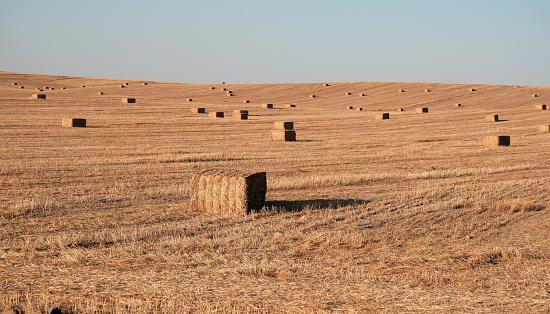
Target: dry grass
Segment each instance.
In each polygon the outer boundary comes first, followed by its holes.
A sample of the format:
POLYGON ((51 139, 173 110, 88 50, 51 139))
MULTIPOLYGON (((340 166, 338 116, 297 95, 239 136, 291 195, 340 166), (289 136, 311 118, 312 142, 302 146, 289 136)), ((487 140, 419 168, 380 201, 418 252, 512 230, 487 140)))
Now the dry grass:
POLYGON ((319 84, 254 84, 230 85, 239 98, 207 90, 210 85, 155 82, 143 87, 140 81, 130 83, 132 95, 148 106, 121 106, 119 101, 124 95, 117 80, 0 73, 0 78, 0 136, 6 145, 0 145, 0 270, 0 293, 0 310, 15 305, 29 312, 58 306, 67 312, 87 313, 248 312, 308 313, 329 312, 543 312, 549 310, 550 236, 550 166, 546 162, 550 141, 547 134, 538 133, 534 126, 548 124, 547 111, 537 111, 525 99, 534 93, 546 95, 548 87, 480 86, 477 93, 469 93, 467 85, 423 83, 335 83, 328 89, 319 84), (190 209, 190 175, 207 169, 234 171, 267 172, 266 204, 261 210, 242 216, 195 212, 190 209), (214 112, 257 108, 247 123, 229 123, 220 119, 208 119, 190 112, 191 103, 181 104, 181 94, 207 102, 214 112), (392 119, 377 124, 342 108, 364 106, 364 98, 346 96, 345 92, 369 91, 368 112, 394 112, 392 119), (275 121, 294 121, 299 128, 298 142, 271 142, 268 135, 275 121), (487 134, 508 134, 514 138, 514 145, 504 149, 484 149, 479 140, 487 134), (55 87, 51 101, 32 101, 30 94, 11 85, 14 81, 30 89, 47 85, 55 87), (87 117, 94 126, 77 130, 59 127, 60 116, 87 117), (243 108, 242 99, 252 99, 256 103, 297 103, 294 110, 259 110, 256 105, 243 108), (480 118, 493 111, 514 118, 500 123, 486 123, 480 118), (416 107, 430 107, 430 115, 414 115, 416 107), (463 111, 453 107, 455 103, 467 104, 463 111), (322 96, 316 99, 307 98, 313 92, 322 96), (99 89, 109 96, 96 97, 99 89), (408 93, 395 93, 403 87, 408 93))

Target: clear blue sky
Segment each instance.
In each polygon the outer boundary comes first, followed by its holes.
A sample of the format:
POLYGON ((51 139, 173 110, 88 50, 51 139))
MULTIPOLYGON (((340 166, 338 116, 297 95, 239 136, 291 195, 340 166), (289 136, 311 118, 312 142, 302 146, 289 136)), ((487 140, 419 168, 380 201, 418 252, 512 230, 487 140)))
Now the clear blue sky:
POLYGON ((465 0, 449 1, 445 0, 345 1, 306 0, 162 1, 86 1, 0 0, 0 71, 95 77, 205 83, 219 82, 242 83, 361 81, 444 82, 550 86, 550 1, 546 0, 465 0))

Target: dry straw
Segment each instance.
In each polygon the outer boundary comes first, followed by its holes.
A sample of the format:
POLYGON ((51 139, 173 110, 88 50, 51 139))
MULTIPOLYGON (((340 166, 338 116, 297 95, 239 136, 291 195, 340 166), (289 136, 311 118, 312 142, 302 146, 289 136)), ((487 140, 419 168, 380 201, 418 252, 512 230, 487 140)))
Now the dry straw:
POLYGON ((24 89, 24 86, 19 86, 20 89, 24 89))
POLYGON ((230 93, 226 95, 230 97, 233 96, 235 95, 231 93, 230 93))
POLYGON ((382 120, 389 119, 389 113, 379 113, 374 115, 375 119, 376 120, 382 120))
POLYGON ((46 95, 44 94, 33 94, 32 97, 32 99, 46 99, 46 95))
POLYGON ((210 112, 208 115, 209 117, 214 118, 224 118, 224 112, 210 112))
POLYGON ((400 92, 401 93, 405 92, 406 91, 402 89, 398 91, 400 92))
POLYGON ((542 133, 549 133, 550 131, 550 125, 539 125, 538 127, 538 131, 542 133))
POLYGON ((122 98, 122 102, 125 103, 136 103, 136 99, 134 98, 122 98))
POLYGON ((363 93, 360 93, 359 96, 362 97, 367 95, 363 93))
POLYGON ((64 118, 66 119, 62 119, 62 126, 65 127, 86 127, 86 119, 74 118, 64 118))
POLYGON ((65 90, 67 88, 65 87, 61 87, 62 90, 65 90))
POLYGON ((499 121, 499 116, 497 115, 488 115, 484 117, 487 122, 495 122, 499 121))
POLYGON ((266 172, 252 173, 241 173, 214 171, 205 171, 205 172, 193 174, 190 183, 190 206, 193 210, 219 214, 244 215, 248 214, 254 211, 258 211, 265 205, 265 196, 267 189, 266 172))
POLYGON ((428 108, 416 108, 416 113, 428 113, 428 108))
POLYGON ((535 107, 536 109, 541 110, 546 110, 547 108, 548 107, 544 104, 536 104, 535 107))
POLYGON ((120 85, 120 88, 125 88, 125 85, 120 85))
POLYGON ((485 147, 489 147, 506 146, 510 146, 510 136, 485 136, 483 142, 485 147))
POLYGON ((191 112, 194 113, 206 113, 206 112, 205 108, 199 108, 193 107, 195 108, 191 108, 191 112))
POLYGON ((472 88, 469 90, 472 92, 476 91, 476 89, 472 88))
POLYGON ((432 91, 430 89, 426 89, 426 90, 424 91, 428 93, 432 91))
POLYGON ((325 83, 324 86, 326 87, 331 86, 327 83, 325 83))
POLYGON ((271 109, 273 108, 273 104, 269 104, 265 103, 266 104, 262 104, 262 108, 266 108, 271 109))

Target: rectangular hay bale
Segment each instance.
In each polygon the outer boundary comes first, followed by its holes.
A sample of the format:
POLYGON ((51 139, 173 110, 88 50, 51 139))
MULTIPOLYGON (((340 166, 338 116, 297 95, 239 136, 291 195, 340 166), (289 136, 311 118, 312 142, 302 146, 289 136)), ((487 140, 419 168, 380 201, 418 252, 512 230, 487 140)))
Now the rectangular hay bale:
POLYGON ((507 146, 510 146, 510 136, 485 136, 484 139, 484 146, 487 147, 507 146))
POLYGON ((248 120, 248 113, 240 113, 234 112, 233 115, 233 120, 248 120))
POLYGON ((296 141, 296 134, 294 130, 282 130, 278 129, 276 130, 272 130, 271 133, 271 141, 296 141))
POLYGON ((290 108, 294 108, 297 106, 293 104, 288 104, 286 105, 285 106, 285 107, 290 108))
POLYGON ((86 119, 74 118, 65 118, 63 119, 62 120, 62 126, 65 127, 86 127, 86 119))
POLYGON ((376 120, 382 120, 389 119, 389 113, 379 113, 374 115, 375 119, 376 120))
POLYGON ((243 173, 212 171, 205 171, 205 172, 193 174, 190 181, 190 206, 193 210, 219 214, 244 215, 261 210, 265 203, 265 196, 267 188, 266 172, 250 173, 243 173))
POLYGON ((122 98, 122 102, 125 103, 136 103, 136 99, 134 98, 122 98))
POLYGON ((243 113, 247 114, 249 113, 248 110, 234 110, 233 113, 238 113, 242 114, 243 113))
POLYGON ((273 104, 262 104, 262 108, 267 108, 272 109, 273 108, 273 104))
POLYGON ((550 133, 550 125, 539 125, 538 127, 538 131, 542 133, 550 133))
POLYGON ((224 112, 210 112, 208 115, 209 117, 214 118, 224 118, 224 112))
POLYGON ((487 115, 485 118, 486 121, 489 122, 495 122, 499 121, 499 116, 497 115, 487 115))
POLYGON ((546 110, 547 108, 548 107, 544 104, 536 104, 535 107, 536 109, 541 110, 546 110))
POLYGON ((32 97, 32 99, 46 99, 46 95, 44 94, 33 94, 32 97))
POLYGON ((201 108, 193 107, 195 108, 191 108, 191 112, 194 113, 206 113, 205 108, 201 108))
POLYGON ((289 122, 277 121, 275 123, 274 121, 273 129, 276 130, 290 130, 294 129, 294 125, 293 122, 289 122))
POLYGON ((428 108, 416 108, 416 113, 428 113, 428 108))

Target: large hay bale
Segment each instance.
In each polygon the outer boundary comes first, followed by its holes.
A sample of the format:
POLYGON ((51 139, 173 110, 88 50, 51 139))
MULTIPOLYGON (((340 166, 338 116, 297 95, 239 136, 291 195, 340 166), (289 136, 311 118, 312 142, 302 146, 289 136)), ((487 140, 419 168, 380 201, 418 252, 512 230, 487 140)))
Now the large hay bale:
POLYGON ((286 104, 285 107, 289 108, 293 108, 297 106, 293 104, 286 104))
POLYGON ((276 130, 271 130, 271 141, 296 141, 296 134, 294 130, 284 130, 278 129, 276 130))
POLYGON ((265 205, 265 196, 267 189, 266 172, 252 173, 218 172, 219 171, 205 171, 205 172, 193 174, 189 185, 190 201, 190 206, 192 210, 221 214, 244 215, 251 213, 253 210, 258 211, 265 205))
POLYGON ((499 116, 497 115, 486 115, 485 118, 486 121, 489 122, 495 122, 499 121, 499 116))
POLYGON ((125 85, 121 85, 118 87, 122 88, 125 88, 125 85))
POLYGON ((67 88, 65 87, 61 87, 62 90, 65 90, 67 88))
POLYGON ((191 108, 191 112, 194 113, 206 113, 205 108, 199 108, 193 107, 195 108, 191 108))
POLYGON ((50 87, 46 86, 44 86, 43 89, 48 90, 46 89, 50 89, 50 87))
POLYGON ((273 104, 269 104, 266 103, 262 104, 262 108, 266 108, 271 109, 273 108, 273 104))
POLYGON ((248 113, 247 111, 245 112, 234 112, 233 115, 233 120, 248 120, 248 113))
POLYGON ((227 95, 228 94, 233 93, 232 91, 228 90, 226 90, 227 95))
POLYGON ((230 96, 234 96, 234 94, 230 93, 228 93, 227 96, 232 97, 230 96))
POLYGON ((62 126, 65 127, 86 127, 86 119, 74 118, 65 118, 63 119, 62 120, 62 126))
POLYGON ((294 125, 293 122, 289 122, 277 121, 275 123, 274 121, 273 129, 276 130, 290 130, 294 129, 294 125))
POLYGON ((83 85, 82 84, 82 88, 85 88, 87 86, 83 85))
POLYGON ((124 85, 128 85, 130 84, 126 82, 125 84, 124 82, 124 85))
POLYGON ((535 107, 536 109, 541 110, 546 110, 547 108, 548 107, 544 104, 536 104, 535 107))
POLYGON ((428 108, 416 108, 415 112, 418 113, 428 113, 428 108))
POLYGON ((331 86, 327 83, 325 83, 324 86, 326 87, 331 86))
POLYGON ((33 94, 32 97, 32 99, 46 99, 46 95, 44 94, 33 94))
POLYGON ((376 119, 374 120, 382 120, 389 119, 389 113, 379 113, 375 114, 374 118, 376 119))
POLYGON ((510 146, 510 136, 485 136, 484 139, 484 146, 487 147, 506 146, 510 146))
POLYGON ((401 89, 398 91, 401 93, 405 92, 405 90, 401 89))
POLYGON ((221 82, 220 84, 225 84, 225 82, 221 82))
POLYGON ((222 91, 226 91, 227 89, 226 88, 222 88, 222 91))
POLYGON ((544 133, 549 133, 550 131, 550 125, 539 125, 538 127, 538 131, 544 133))
POLYGON ((134 98, 122 98, 122 102, 125 103, 136 103, 136 99, 134 98))
POLYGON ((53 91, 55 89, 53 87, 49 89, 53 91))
POLYGON ((210 112, 208 115, 209 117, 214 118, 224 118, 224 112, 210 112))

